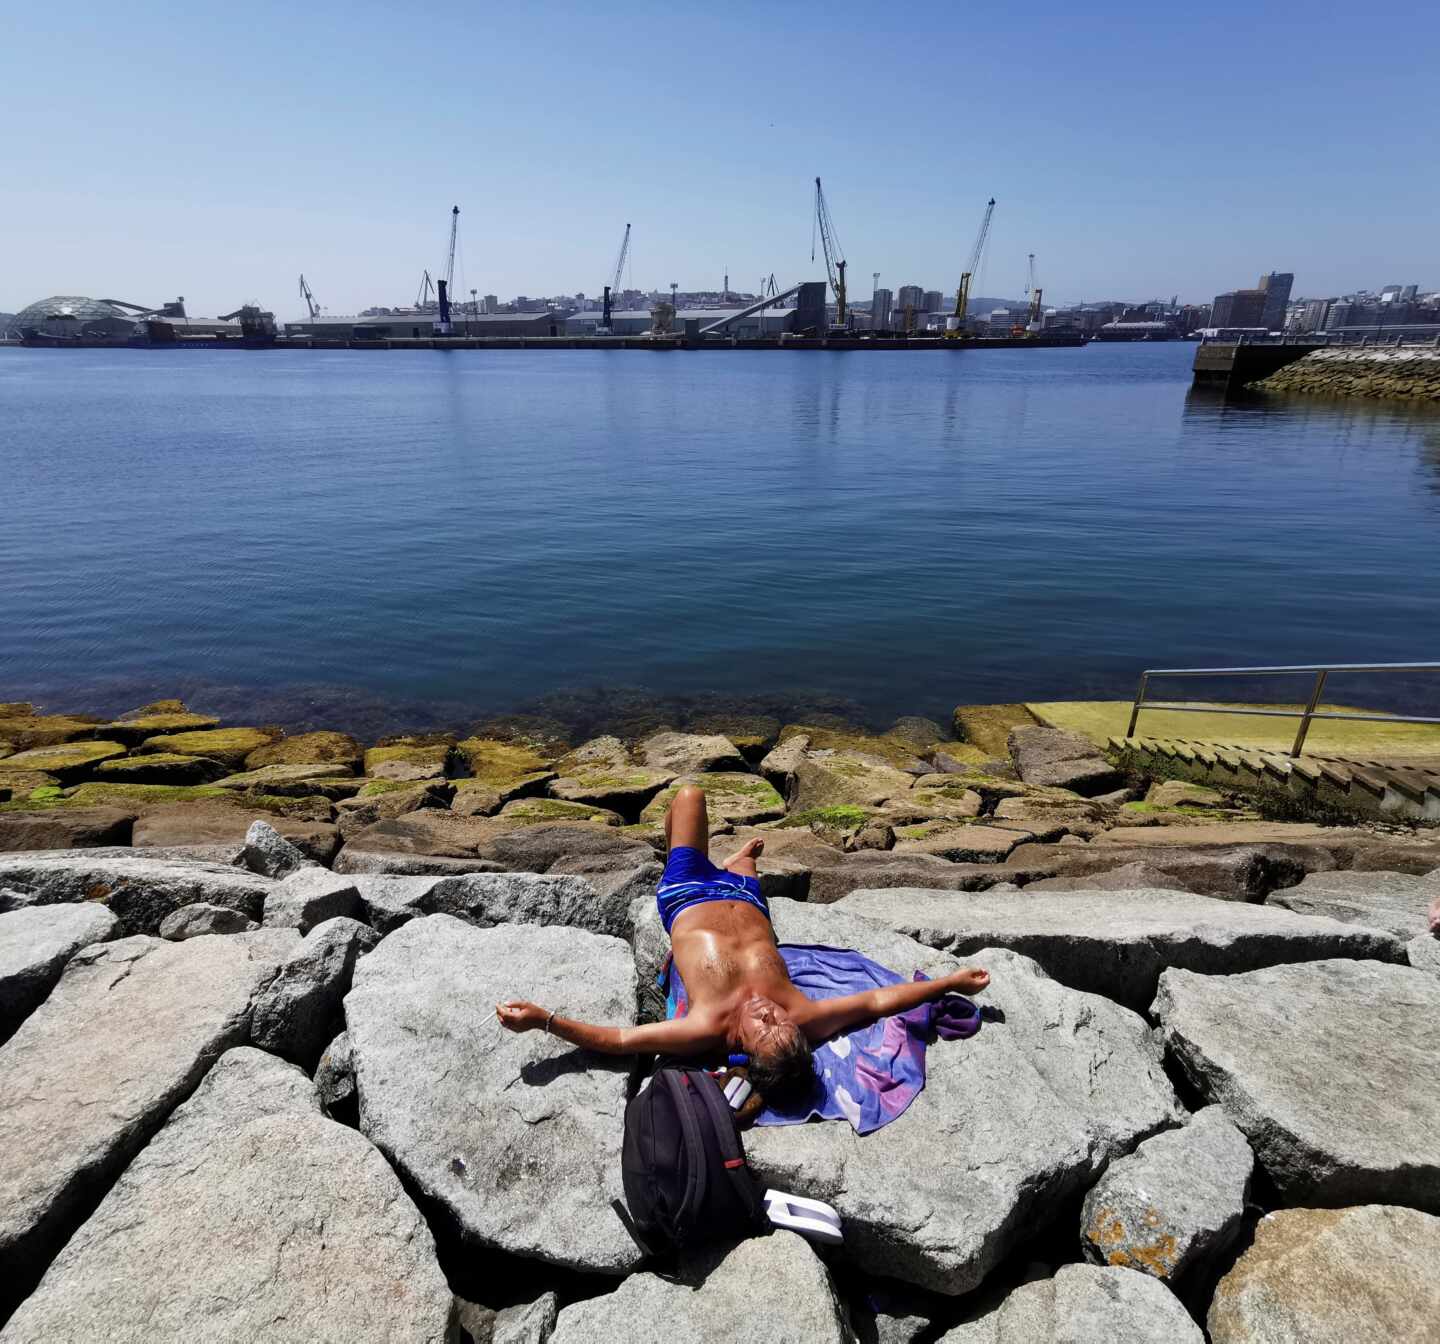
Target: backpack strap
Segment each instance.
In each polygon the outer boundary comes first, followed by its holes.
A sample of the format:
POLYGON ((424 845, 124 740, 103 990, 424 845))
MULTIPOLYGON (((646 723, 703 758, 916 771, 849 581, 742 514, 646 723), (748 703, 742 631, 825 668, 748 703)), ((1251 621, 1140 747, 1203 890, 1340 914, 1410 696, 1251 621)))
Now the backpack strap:
POLYGON ((764 1225, 766 1221, 764 1206, 757 1184, 749 1170, 732 1111, 718 1083, 708 1075, 704 1075, 704 1083, 696 1086, 696 1092, 703 1101, 723 1157, 725 1170, 757 1225, 764 1225))
POLYGON ((692 1096, 706 1096, 706 1088, 698 1084, 692 1075, 701 1072, 685 1067, 670 1067, 660 1069, 658 1076, 671 1094, 683 1134, 686 1158, 685 1191, 675 1214, 676 1224, 681 1224, 703 1205, 708 1187, 708 1176, 704 1159, 704 1144, 699 1128, 699 1122, 690 1102, 692 1096))

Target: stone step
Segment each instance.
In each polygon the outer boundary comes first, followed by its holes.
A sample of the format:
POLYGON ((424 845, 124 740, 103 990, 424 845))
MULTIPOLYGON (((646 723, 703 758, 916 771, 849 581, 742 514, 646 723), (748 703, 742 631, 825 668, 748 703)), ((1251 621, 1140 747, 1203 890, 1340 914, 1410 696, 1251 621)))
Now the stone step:
POLYGON ((1330 753, 1293 758, 1281 751, 1259 750, 1233 743, 1142 737, 1126 738, 1111 736, 1107 744, 1113 758, 1132 757, 1143 767, 1147 762, 1170 769, 1194 781, 1235 789, 1279 790, 1298 798, 1312 793, 1320 804, 1352 809, 1358 817, 1440 822, 1440 767, 1428 759, 1422 763, 1407 759, 1392 762, 1330 753))

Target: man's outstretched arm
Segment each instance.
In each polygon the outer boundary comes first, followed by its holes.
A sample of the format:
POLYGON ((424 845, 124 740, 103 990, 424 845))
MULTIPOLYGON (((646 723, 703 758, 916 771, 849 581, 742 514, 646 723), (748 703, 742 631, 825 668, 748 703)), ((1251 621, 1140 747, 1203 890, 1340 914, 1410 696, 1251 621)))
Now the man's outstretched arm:
POLYGON ((931 980, 896 984, 845 996, 812 1002, 796 1016, 809 1041, 818 1043, 850 1028, 903 1012, 951 993, 970 995, 982 991, 989 983, 988 972, 974 968, 966 968, 950 975, 931 980))
POLYGON ((548 1029, 549 1034, 576 1046, 600 1053, 615 1055, 649 1053, 677 1056, 693 1055, 716 1045, 716 1034, 702 1024, 687 1017, 656 1023, 622 1027, 596 1025, 563 1017, 529 1002, 514 1001, 497 1005, 496 1015, 504 1026, 514 1032, 548 1029))

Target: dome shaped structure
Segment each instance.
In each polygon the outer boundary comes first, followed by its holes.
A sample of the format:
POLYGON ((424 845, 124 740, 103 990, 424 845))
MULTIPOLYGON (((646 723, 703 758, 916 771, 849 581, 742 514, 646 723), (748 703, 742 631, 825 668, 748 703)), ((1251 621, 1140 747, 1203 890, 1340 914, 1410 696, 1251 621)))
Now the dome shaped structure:
POLYGON ((126 337, 134 330, 136 314, 112 302, 80 296, 53 296, 28 305, 16 315, 12 325, 24 335, 33 332, 44 336, 73 337, 126 337))

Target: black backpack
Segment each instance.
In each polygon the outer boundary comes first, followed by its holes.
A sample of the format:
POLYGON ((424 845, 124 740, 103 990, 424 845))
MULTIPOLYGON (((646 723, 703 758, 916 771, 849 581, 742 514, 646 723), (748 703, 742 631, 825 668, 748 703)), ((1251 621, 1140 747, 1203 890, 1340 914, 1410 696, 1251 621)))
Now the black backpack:
POLYGON ((733 1113, 717 1080, 700 1068, 666 1065, 657 1070, 649 1084, 627 1106, 622 1154, 622 1177, 632 1234, 647 1252, 664 1252, 721 1240, 732 1240, 770 1230, 761 1189, 748 1167, 733 1113))

